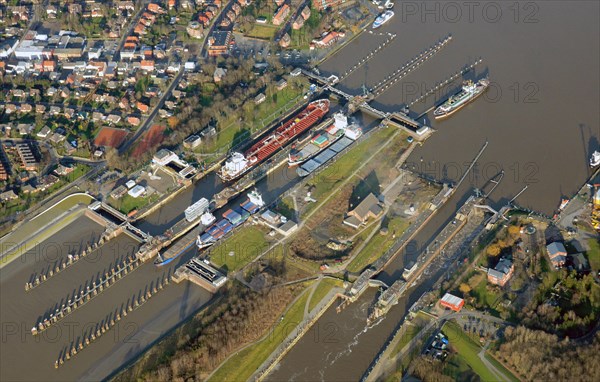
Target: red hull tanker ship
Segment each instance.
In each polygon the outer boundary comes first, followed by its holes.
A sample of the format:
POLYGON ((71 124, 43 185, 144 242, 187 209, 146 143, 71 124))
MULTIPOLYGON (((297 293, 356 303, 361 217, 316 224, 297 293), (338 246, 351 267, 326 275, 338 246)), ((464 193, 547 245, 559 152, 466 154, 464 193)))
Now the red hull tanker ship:
POLYGON ((267 136, 256 143, 243 154, 238 152, 233 152, 218 172, 219 177, 225 181, 230 181, 239 177, 266 159, 293 140, 293 139, 312 127, 322 119, 329 112, 330 101, 326 99, 321 99, 309 103, 306 108, 291 118, 267 136))

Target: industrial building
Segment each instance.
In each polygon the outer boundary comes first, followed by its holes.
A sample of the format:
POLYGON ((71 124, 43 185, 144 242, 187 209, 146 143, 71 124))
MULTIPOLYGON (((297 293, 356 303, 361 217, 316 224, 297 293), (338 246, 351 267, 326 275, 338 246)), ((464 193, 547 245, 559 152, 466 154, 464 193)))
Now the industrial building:
POLYGON ((464 301, 463 299, 448 293, 446 293, 442 298, 440 301, 440 305, 451 309, 454 311, 459 312, 462 308, 464 305, 464 301))

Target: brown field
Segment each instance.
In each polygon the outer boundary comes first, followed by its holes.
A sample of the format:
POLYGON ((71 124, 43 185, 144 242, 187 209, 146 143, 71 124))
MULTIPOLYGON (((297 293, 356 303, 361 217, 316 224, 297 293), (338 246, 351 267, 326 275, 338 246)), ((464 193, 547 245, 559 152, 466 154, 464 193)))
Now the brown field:
POLYGON ((143 134, 140 140, 137 144, 133 150, 132 155, 134 157, 138 157, 149 150, 151 148, 161 143, 164 138, 163 133, 167 126, 157 125, 153 125, 148 131, 143 134))
POLYGON ((95 138, 94 143, 95 146, 104 146, 116 148, 121 145, 128 133, 126 130, 107 127, 103 127, 99 132, 95 138))

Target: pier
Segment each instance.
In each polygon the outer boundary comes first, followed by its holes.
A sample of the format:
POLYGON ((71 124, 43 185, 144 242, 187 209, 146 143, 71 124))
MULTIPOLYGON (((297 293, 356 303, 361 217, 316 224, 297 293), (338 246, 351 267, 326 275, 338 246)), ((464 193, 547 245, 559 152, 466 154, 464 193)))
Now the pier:
MULTIPOLYGON (((407 106, 410 107, 416 103, 420 102, 442 88, 475 68, 479 64, 484 60, 481 57, 480 59, 460 70, 451 75, 444 80, 436 84, 431 88, 417 98, 407 103, 407 106)), ((420 115, 423 115, 435 108, 435 105, 423 113, 420 115)))
POLYGON ((344 72, 338 80, 342 81, 369 61, 374 58, 376 54, 380 52, 384 49, 391 44, 391 43, 398 35, 394 33, 390 33, 387 39, 373 50, 371 51, 354 65, 349 69, 344 72))
POLYGON ((452 40, 452 36, 449 35, 426 50, 420 53, 379 82, 369 90, 373 97, 375 98, 387 90, 393 85, 405 77, 411 72, 419 67, 431 58, 443 48, 452 40))

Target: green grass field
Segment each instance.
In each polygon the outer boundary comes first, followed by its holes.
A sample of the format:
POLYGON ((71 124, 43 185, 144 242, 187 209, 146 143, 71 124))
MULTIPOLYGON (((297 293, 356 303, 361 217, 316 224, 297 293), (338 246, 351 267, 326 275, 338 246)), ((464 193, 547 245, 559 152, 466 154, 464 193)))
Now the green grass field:
POLYGON ((123 213, 126 214, 130 213, 131 211, 138 210, 158 200, 161 197, 156 193, 146 197, 139 197, 135 198, 127 194, 118 200, 112 199, 114 198, 109 199, 111 205, 123 213))
POLYGON ((591 268, 594 272, 598 272, 600 269, 600 244, 597 240, 593 239, 589 239, 588 242, 590 248, 587 253, 588 260, 591 268))
POLYGON ((317 286, 315 290, 309 303, 309 312, 313 310, 322 299, 335 287, 342 287, 343 285, 342 281, 337 279, 323 278, 317 286))
POLYGON ((488 285, 487 278, 482 278, 481 282, 471 291, 471 295, 473 295, 478 301, 482 305, 490 307, 490 309, 494 310, 498 302, 499 297, 498 294, 492 291, 488 291, 487 286, 488 285))
POLYGON ((278 29, 278 27, 272 25, 264 24, 265 25, 258 24, 254 24, 253 28, 245 35, 249 37, 262 39, 269 40, 273 39, 278 29))
POLYGON ((442 329, 442 332, 448 337, 451 347, 457 351, 457 370, 464 372, 465 366, 469 367, 484 381, 494 381, 497 379, 493 373, 487 368, 479 358, 478 354, 481 348, 467 335, 462 331, 458 325, 452 322, 447 322, 442 329))
POLYGON ((359 143, 333 163, 321 172, 311 182, 316 186, 311 196, 317 200, 327 197, 330 193, 339 189, 339 184, 346 179, 368 158, 382 145, 390 139, 397 130, 389 128, 386 128, 375 132, 365 140, 359 143))
POLYGON ((212 381, 243 381, 248 379, 287 336, 301 321, 303 317, 305 305, 308 299, 309 293, 305 291, 303 295, 291 306, 281 321, 277 323, 271 334, 261 341, 243 350, 231 358, 216 371, 209 380, 212 381))
MULTIPOLYGON (((448 337, 451 347, 457 351, 456 356, 450 358, 445 370, 449 375, 458 379, 461 375, 468 374, 468 367, 484 381, 497 381, 495 374, 487 368, 478 355, 482 348, 476 343, 465 333, 461 329, 455 322, 447 322, 442 329, 442 332, 448 337)), ((509 379, 517 381, 517 379, 507 370, 490 356, 486 355, 486 357, 499 371, 504 373, 509 379)))
POLYGON ((267 92, 266 100, 259 105, 255 105, 253 101, 246 102, 241 111, 241 118, 238 113, 221 123, 223 127, 219 129, 215 139, 204 144, 197 148, 194 152, 207 154, 216 153, 221 151, 238 145, 249 138, 251 135, 263 130, 270 126, 273 121, 281 116, 287 111, 292 109, 301 100, 301 96, 308 88, 307 82, 302 82, 299 87, 289 86, 279 91, 274 89, 270 92, 267 92))
POLYGON ((366 266, 372 263, 376 260, 392 246, 394 242, 408 227, 408 222, 406 219, 399 217, 395 217, 389 221, 388 229, 389 233, 385 236, 376 233, 355 258, 351 262, 346 269, 351 272, 360 272, 366 266), (393 232, 395 232, 395 239, 394 237, 393 232))
POLYGON ((238 270, 250 262, 268 248, 269 244, 265 238, 265 232, 256 226, 245 225, 238 232, 221 241, 211 249, 210 254, 211 262, 229 272, 238 270))

